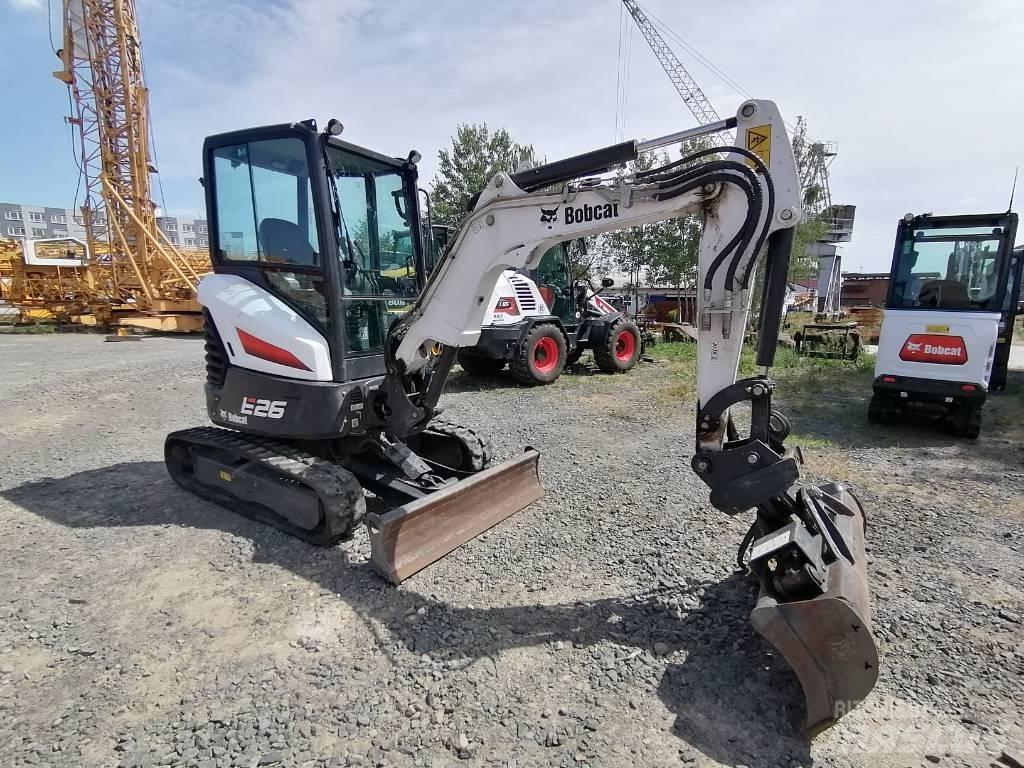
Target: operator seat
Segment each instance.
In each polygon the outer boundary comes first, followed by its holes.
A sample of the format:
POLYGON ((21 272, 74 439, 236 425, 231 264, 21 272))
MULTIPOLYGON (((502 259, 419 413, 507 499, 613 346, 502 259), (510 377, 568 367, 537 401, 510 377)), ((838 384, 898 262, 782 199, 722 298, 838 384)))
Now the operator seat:
POLYGON ((962 309, 970 307, 970 298, 965 285, 961 282, 954 280, 942 279, 928 281, 921 286, 917 302, 919 306, 950 309, 962 309))
POLYGON ((293 222, 276 218, 265 218, 259 224, 259 242, 263 256, 268 261, 306 266, 316 266, 316 253, 298 225, 293 222))

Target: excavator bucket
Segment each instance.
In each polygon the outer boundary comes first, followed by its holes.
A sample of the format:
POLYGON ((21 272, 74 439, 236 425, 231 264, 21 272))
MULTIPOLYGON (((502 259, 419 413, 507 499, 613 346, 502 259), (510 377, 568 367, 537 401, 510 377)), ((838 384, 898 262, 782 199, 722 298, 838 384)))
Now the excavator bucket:
POLYGON ((859 501, 840 485, 830 484, 819 487, 819 500, 849 548, 853 563, 841 556, 829 565, 825 592, 811 599, 781 603, 763 590, 750 616, 754 628, 781 652, 796 674, 802 686, 806 702, 805 730, 809 738, 828 728, 866 697, 875 685, 878 673, 878 655, 871 629, 869 594, 865 563, 865 516, 859 501))
POLYGON ((520 456, 475 474, 452 486, 382 514, 368 513, 365 518, 370 539, 372 565, 389 581, 396 585, 543 496, 539 473, 539 451, 529 449, 520 456))

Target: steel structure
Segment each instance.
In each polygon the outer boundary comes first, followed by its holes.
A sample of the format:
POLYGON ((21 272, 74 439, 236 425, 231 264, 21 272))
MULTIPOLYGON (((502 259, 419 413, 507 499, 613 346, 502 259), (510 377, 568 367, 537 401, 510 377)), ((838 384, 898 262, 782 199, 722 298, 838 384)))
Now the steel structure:
MULTIPOLYGON (((700 125, 707 125, 720 122, 721 118, 699 86, 680 61, 673 51, 635 0, 623 0, 623 4, 629 12, 677 91, 700 125)), ((730 131, 712 135, 713 140, 720 146, 733 144, 733 137, 730 131)))
POLYGON ((209 270, 208 255, 177 250, 157 226, 155 205, 151 195, 150 174, 156 172, 150 157, 148 91, 145 85, 141 48, 134 0, 65 0, 63 7, 63 47, 58 53, 64 66, 53 75, 68 86, 74 113, 65 119, 76 128, 79 165, 86 195, 81 209, 90 255, 84 267, 82 291, 90 310, 106 321, 168 330, 195 330, 201 325, 200 308, 194 298, 200 275, 209 270))

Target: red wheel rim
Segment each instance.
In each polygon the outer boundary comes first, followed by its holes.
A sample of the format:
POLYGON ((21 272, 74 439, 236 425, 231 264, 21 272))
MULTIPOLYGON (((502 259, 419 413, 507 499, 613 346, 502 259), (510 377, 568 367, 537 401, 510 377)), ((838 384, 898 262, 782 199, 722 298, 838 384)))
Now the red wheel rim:
POLYGON ((557 365, 559 356, 558 347, 554 339, 546 336, 540 338, 535 345, 533 353, 534 364, 538 373, 545 374, 549 373, 555 369, 557 365))
POLYGON ((622 362, 630 362, 636 349, 636 339, 634 335, 631 331, 623 331, 618 336, 615 343, 615 355, 618 360, 622 362))

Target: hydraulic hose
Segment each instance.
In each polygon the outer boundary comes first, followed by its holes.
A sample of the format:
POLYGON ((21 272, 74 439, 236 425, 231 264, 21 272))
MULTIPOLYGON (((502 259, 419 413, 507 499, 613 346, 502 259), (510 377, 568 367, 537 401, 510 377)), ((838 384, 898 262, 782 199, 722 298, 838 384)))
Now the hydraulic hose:
MULTIPOLYGON (((764 177, 768 193, 768 210, 764 225, 759 236, 751 259, 744 271, 741 287, 748 288, 753 266, 767 236, 774 213, 775 197, 774 182, 768 169, 758 155, 746 149, 734 146, 709 148, 695 152, 669 164, 636 174, 637 178, 655 181, 660 179, 667 170, 688 164, 701 157, 723 153, 739 154, 750 160, 764 177)), ((731 264, 727 279, 727 285, 735 281, 735 271, 742 256, 738 256, 731 264)))
POLYGON ((732 184, 742 190, 747 198, 748 208, 744 223, 729 242, 714 259, 704 280, 704 290, 710 290, 715 276, 722 263, 728 258, 739 245, 739 255, 743 254, 750 243, 752 231, 760 217, 759 190, 755 191, 757 184, 751 186, 747 177, 735 174, 735 168, 707 173, 701 167, 688 174, 681 174, 679 178, 691 178, 690 183, 675 187, 669 192, 656 194, 654 199, 665 200, 680 196, 709 183, 725 183, 732 184))

